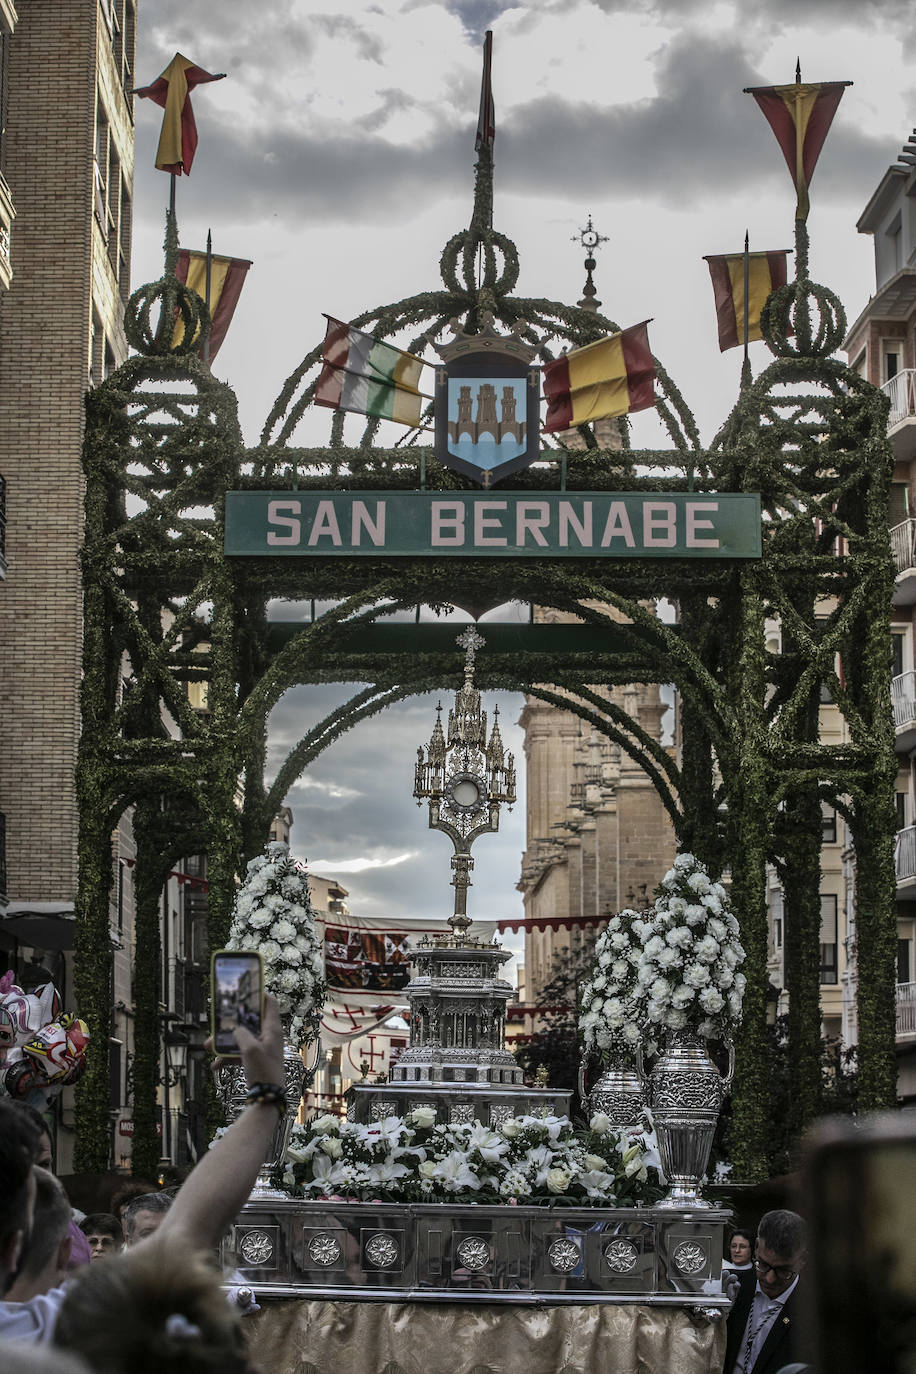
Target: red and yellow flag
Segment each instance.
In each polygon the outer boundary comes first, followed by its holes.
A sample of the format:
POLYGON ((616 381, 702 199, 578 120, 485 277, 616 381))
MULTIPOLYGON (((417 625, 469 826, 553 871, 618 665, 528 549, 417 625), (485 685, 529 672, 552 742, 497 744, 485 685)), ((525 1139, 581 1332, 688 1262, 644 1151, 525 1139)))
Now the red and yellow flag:
POLYGON ((809 212, 808 186, 844 89, 852 82, 803 83, 798 79, 791 85, 744 89, 753 95, 774 131, 796 185, 797 195, 796 219, 806 220, 809 212))
POLYGON ((197 85, 223 79, 226 73, 210 74, 177 52, 174 58, 162 74, 149 87, 135 88, 134 95, 151 99, 165 110, 155 164, 156 168, 177 175, 189 175, 198 140, 190 93, 197 85))
POLYGON ((620 333, 575 350, 545 365, 543 375, 543 390, 548 403, 544 433, 561 431, 598 419, 619 416, 653 406, 655 402, 654 386, 655 366, 648 341, 646 321, 620 333))
MULTIPOLYGON (((209 342, 209 361, 213 361, 226 335, 242 290, 248 270, 252 265, 250 261, 210 254, 210 281, 209 306, 211 317, 211 328, 209 342)), ((206 300, 207 293, 206 286, 207 254, 203 251, 179 250, 176 271, 177 278, 206 300)), ((184 333, 183 321, 178 318, 172 342, 179 343, 184 333)), ((199 349, 198 356, 204 351, 199 349)))
MULTIPOLYGON (((704 259, 708 264, 714 292, 720 352, 743 344, 745 309, 745 254, 705 255, 704 259)), ((760 324, 763 306, 771 292, 787 283, 787 257, 789 250, 747 253, 748 274, 747 308, 748 342, 762 339, 760 324)))

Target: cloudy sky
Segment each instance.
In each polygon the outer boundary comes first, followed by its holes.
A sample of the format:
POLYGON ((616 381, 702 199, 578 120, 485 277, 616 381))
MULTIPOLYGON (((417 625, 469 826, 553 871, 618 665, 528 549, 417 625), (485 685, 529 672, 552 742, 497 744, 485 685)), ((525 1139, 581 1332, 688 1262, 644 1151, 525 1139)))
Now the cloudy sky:
MULTIPOLYGON (((575 303, 584 287, 583 250, 571 241, 590 213, 607 242, 598 255, 597 285, 604 312, 624 326, 651 316, 652 347, 683 391, 708 441, 734 401, 741 352, 718 353, 711 288, 702 254, 739 251, 748 227, 753 249, 792 246, 793 185, 772 132, 743 86, 789 82, 800 57, 805 80, 851 80, 812 181, 811 275, 837 290, 852 322, 873 289, 871 240, 856 234, 855 220, 916 121, 910 6, 906 0, 666 0, 634 6, 621 0, 437 0, 259 0, 145 0, 140 4, 137 82, 150 83, 177 51, 227 80, 197 89, 194 99, 200 142, 191 177, 178 183, 178 219, 183 246, 202 249, 211 227, 215 251, 254 260, 235 320, 213 370, 236 389, 246 440, 255 442, 281 384, 323 335, 322 310, 343 318, 439 285, 438 260, 445 242, 467 223, 470 211, 483 32, 494 31, 495 227, 515 241, 522 259, 518 294, 575 303)), ((413 755, 432 727, 434 699, 419 698, 332 747, 292 793, 295 849, 350 888, 353 909, 376 915, 445 915, 450 908, 447 839, 429 835, 410 795, 413 755)), ((134 284, 159 276, 168 178, 153 169, 161 112, 150 102, 136 101, 134 284)), ((474 915, 517 915, 522 806, 499 835, 478 842, 474 915)), ((274 758, 325 711, 330 694, 301 689, 285 698, 271 720, 274 758)), ((298 442, 325 442, 328 412, 318 412, 300 426, 298 442)), ((636 421, 636 443, 664 442, 654 414, 636 421)), ((503 720, 516 748, 519 698, 504 699, 503 720)), ((760 342, 751 346, 755 371, 769 356, 760 342)))

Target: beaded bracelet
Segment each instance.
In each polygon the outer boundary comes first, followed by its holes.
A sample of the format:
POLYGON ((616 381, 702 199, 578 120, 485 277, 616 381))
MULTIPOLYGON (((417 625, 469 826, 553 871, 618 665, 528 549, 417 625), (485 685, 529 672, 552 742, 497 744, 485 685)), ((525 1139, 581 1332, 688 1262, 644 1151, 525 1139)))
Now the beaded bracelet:
POLYGON ((285 1087, 281 1085, 262 1082, 250 1084, 246 1097, 247 1103, 262 1103, 275 1106, 282 1117, 286 1113, 287 1105, 285 1087))

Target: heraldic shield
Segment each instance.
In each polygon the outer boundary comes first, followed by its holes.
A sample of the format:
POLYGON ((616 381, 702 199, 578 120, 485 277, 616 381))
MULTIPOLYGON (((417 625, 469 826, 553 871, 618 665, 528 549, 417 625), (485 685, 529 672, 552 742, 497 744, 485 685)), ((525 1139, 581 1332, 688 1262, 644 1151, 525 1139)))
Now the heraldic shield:
POLYGON ((444 363, 436 368, 435 415, 436 457, 447 467, 470 478, 487 488, 505 477, 530 465, 539 455, 540 368, 531 364, 537 351, 513 335, 498 335, 492 327, 492 315, 483 316, 483 327, 477 335, 458 334, 456 321, 451 322, 456 335, 454 342, 436 347, 444 363))

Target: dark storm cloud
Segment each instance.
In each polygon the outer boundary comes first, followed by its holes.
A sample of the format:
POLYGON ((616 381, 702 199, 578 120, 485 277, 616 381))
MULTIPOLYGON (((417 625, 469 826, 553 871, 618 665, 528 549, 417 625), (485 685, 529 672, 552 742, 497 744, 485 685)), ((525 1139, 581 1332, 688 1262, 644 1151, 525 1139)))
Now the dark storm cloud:
MULTIPOLYGON (((744 86, 765 84, 766 77, 749 62, 743 43, 731 38, 712 40, 685 33, 662 47, 656 61, 657 95, 604 110, 572 97, 544 96, 516 109, 498 127, 496 150, 497 187, 523 194, 576 197, 596 191, 651 200, 661 206, 686 208, 719 191, 774 185, 781 178, 790 194, 789 175, 772 133, 744 86)), ((395 144, 383 137, 389 116, 417 104, 408 93, 386 89, 374 109, 345 125, 318 122, 304 106, 297 126, 284 109, 282 121, 250 127, 227 124, 202 95, 196 102, 202 149, 194 168, 195 188, 212 207, 248 224, 271 218, 335 221, 358 219, 391 223, 409 214, 411 204, 468 189, 469 210, 475 110, 424 110, 425 130, 409 145, 395 144)), ((897 133, 882 139, 859 130, 841 107, 818 166, 814 194, 831 198, 840 194, 860 201, 874 181, 875 167, 891 161, 897 152, 897 133)), ((138 161, 151 157, 158 134, 158 120, 137 118, 138 161)))
MULTIPOLYGON (((552 97, 537 100, 515 111, 499 170, 514 191, 533 190, 532 173, 537 169, 541 187, 548 185, 567 195, 584 193, 596 186, 606 193, 618 188, 623 195, 636 195, 681 208, 700 201, 718 188, 731 190, 789 175, 775 138, 752 97, 743 93, 743 87, 766 84, 764 76, 749 63, 742 43, 731 39, 712 40, 685 34, 667 44, 659 54, 656 71, 657 96, 596 113, 593 106, 552 97)), ((850 182, 871 185, 876 168, 895 154, 895 141, 871 137, 836 119, 815 176, 819 193, 850 192, 850 182)))

